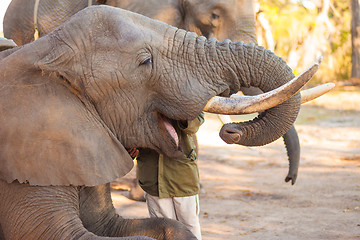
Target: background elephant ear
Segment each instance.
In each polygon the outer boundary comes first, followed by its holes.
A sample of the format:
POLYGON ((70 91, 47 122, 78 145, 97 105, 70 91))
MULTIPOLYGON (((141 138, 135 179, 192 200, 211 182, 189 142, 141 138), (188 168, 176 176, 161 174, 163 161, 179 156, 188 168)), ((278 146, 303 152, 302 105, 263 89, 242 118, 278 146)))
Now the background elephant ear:
POLYGON ((107 128, 97 114, 74 94, 64 85, 56 83, 56 79, 52 79, 48 76, 36 77, 36 83, 32 82, 31 72, 27 71, 27 76, 23 76, 23 80, 16 78, 13 82, 8 79, 0 79, 1 92, 0 105, 0 178, 10 182, 17 180, 21 182, 27 182, 33 185, 84 185, 91 186, 103 184, 111 181, 128 173, 133 166, 133 162, 126 150, 113 134, 107 128))

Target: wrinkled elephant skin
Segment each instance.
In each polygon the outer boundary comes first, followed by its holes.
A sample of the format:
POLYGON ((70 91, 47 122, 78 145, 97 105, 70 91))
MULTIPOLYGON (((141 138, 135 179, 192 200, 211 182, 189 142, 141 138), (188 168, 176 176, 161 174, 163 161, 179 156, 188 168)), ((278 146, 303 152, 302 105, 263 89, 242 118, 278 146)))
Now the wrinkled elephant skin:
MULTIPOLYGON (((185 29, 207 37, 214 37, 220 40, 229 39, 233 41, 256 42, 255 17, 253 5, 253 0, 149 0, 145 1, 141 0, 93 0, 91 4, 104 4, 121 8, 136 12, 148 17, 162 21, 176 27, 185 29)), ((37 12, 37 20, 34 24, 34 1, 12 0, 4 18, 4 33, 5 37, 12 39, 20 45, 30 42, 34 39, 34 26, 37 25, 40 37, 45 35, 61 24, 68 18, 88 5, 88 0, 73 1, 67 0, 41 0, 37 12)), ((286 179, 291 178, 294 185, 297 175, 297 171, 300 159, 300 146, 296 131, 293 126, 288 134, 283 135, 289 159, 289 174, 286 179)), ((246 90, 244 87, 244 93, 251 95, 257 94, 261 90, 246 90)))
MULTIPOLYGON (((101 239, 106 235, 110 239, 150 239, 144 236, 159 239, 194 239, 193 235, 180 223, 164 219, 151 219, 129 220, 120 218, 115 212, 109 192, 109 182, 128 173, 134 164, 125 148, 142 147, 150 148, 172 157, 182 154, 176 143, 178 138, 171 132, 170 120, 190 120, 199 115, 209 99, 217 95, 228 96, 243 87, 255 86, 267 92, 290 81, 295 76, 285 62, 271 52, 253 44, 219 42, 215 39, 207 39, 140 15, 117 8, 98 6, 88 8, 76 14, 65 23, 47 35, 29 44, 4 51, 0 53, 0 170, 0 223, 4 239, 21 239, 24 235, 28 239, 101 239), (259 57, 268 61, 258 61, 259 57)), ((244 139, 249 145, 266 143, 275 136, 280 137, 286 133, 296 119, 300 106, 299 93, 279 105, 266 111, 256 120, 244 124, 244 139)))

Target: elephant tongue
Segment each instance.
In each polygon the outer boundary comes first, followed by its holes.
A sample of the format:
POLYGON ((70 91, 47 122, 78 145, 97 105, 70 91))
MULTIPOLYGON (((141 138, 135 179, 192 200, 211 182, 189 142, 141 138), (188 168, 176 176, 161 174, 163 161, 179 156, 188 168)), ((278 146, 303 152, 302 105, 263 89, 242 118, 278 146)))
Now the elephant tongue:
POLYGON ((170 122, 169 123, 168 119, 164 118, 164 124, 166 129, 170 135, 174 140, 176 144, 177 149, 179 146, 179 141, 178 136, 174 128, 170 122))

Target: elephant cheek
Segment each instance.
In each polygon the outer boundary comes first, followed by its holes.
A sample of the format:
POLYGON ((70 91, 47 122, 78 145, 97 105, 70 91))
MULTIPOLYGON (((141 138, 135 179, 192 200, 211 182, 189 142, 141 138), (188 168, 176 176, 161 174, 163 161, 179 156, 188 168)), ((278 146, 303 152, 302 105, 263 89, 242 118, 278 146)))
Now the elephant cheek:
POLYGON ((229 144, 233 144, 238 143, 243 135, 243 131, 240 130, 235 127, 234 124, 225 124, 221 129, 219 134, 222 140, 229 144))

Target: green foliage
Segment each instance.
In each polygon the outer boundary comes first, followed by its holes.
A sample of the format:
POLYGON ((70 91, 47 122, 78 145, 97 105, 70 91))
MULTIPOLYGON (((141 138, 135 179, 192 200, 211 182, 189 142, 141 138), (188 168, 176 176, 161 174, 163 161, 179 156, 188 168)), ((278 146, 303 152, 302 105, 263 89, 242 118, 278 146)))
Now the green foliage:
POLYGON ((316 55, 322 55, 324 58, 323 63, 317 76, 319 81, 340 80, 349 79, 351 72, 351 21, 350 0, 329 0, 329 4, 324 0, 259 0, 260 8, 269 22, 275 43, 275 53, 290 62, 295 72, 301 71, 315 59, 316 55))

